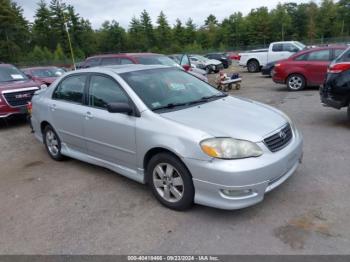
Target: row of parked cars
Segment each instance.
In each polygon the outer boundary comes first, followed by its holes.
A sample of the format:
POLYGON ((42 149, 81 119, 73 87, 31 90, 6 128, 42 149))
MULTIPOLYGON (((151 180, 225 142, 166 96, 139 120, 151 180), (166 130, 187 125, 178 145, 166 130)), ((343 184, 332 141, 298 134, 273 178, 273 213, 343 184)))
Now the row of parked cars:
POLYGON ((240 66, 247 67, 248 72, 257 72, 261 70, 262 74, 270 76, 275 83, 281 84, 285 84, 290 91, 299 91, 308 86, 321 86, 320 90, 321 100, 324 105, 340 109, 344 107, 348 107, 348 117, 350 120, 350 49, 348 45, 330 45, 319 47, 312 46, 308 47, 297 41, 290 41, 286 42, 277 42, 271 43, 268 49, 255 50, 239 54, 238 58, 240 66))
MULTIPOLYGON (((123 53, 121 54, 110 54, 93 56, 88 58, 83 62, 77 65, 77 69, 111 65, 145 64, 146 65, 165 65, 182 69, 208 83, 207 73, 218 73, 221 69, 229 67, 232 63, 225 53, 213 53, 203 56, 199 55, 177 54, 167 56, 159 54, 149 53, 123 53)), ((0 118, 5 118, 9 116, 26 112, 26 105, 31 99, 35 91, 50 85, 55 79, 63 74, 66 70, 63 68, 53 67, 55 66, 25 68, 19 69, 12 65, 4 63, 0 65, 0 86, 1 90, 0 103, 0 118)))

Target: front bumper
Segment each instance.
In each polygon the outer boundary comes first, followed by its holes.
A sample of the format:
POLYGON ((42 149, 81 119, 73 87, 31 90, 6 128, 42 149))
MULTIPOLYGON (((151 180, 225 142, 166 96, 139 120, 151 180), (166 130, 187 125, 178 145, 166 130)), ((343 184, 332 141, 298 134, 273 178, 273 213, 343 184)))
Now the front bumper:
POLYGON ((225 160, 215 159, 211 161, 205 161, 190 159, 184 159, 185 163, 191 172, 195 189, 195 203, 222 209, 226 209, 230 210, 244 208, 258 203, 262 201, 265 194, 277 187, 285 181, 294 173, 302 159, 303 153, 302 147, 303 143, 303 139, 300 133, 296 129, 293 133, 293 138, 289 144, 281 150, 275 153, 270 152, 262 142, 259 146, 264 150, 264 155, 260 157, 235 160, 225 160), (234 192, 234 195, 230 195, 224 192, 234 192))
POLYGON ((1 105, 0 106, 0 118, 5 118, 9 117, 13 115, 23 114, 27 114, 28 113, 27 108, 26 106, 22 106, 14 108, 9 106, 5 104, 1 105))

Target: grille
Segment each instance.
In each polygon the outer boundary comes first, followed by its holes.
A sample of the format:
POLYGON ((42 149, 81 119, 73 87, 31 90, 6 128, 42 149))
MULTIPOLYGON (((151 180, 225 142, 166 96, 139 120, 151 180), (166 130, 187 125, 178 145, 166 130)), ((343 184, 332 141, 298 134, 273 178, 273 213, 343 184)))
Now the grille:
POLYGON ((293 134, 289 123, 277 132, 264 140, 265 145, 269 148, 270 151, 275 152, 276 152, 287 146, 290 141, 291 141, 293 134))
POLYGON ((3 95, 9 105, 13 107, 17 107, 26 105, 31 99, 34 94, 34 92, 38 90, 38 88, 32 88, 30 89, 26 89, 19 91, 9 91, 3 92, 3 95))

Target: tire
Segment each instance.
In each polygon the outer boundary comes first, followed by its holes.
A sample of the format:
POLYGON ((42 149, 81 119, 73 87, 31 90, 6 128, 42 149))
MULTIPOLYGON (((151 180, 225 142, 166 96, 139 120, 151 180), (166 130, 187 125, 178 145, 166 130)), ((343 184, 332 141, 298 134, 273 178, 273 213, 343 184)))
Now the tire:
POLYGON ((347 115, 349 122, 350 120, 350 105, 349 103, 347 110, 347 115))
POLYGON ((258 72, 259 70, 259 62, 255 60, 252 60, 248 62, 247 66, 248 72, 253 73, 258 72))
POLYGON ((209 74, 211 73, 211 69, 208 65, 205 69, 206 73, 209 74))
POLYGON ((150 160, 148 164, 146 173, 147 177, 147 181, 152 190, 153 193, 157 200, 163 205, 171 209, 180 211, 188 209, 193 206, 194 198, 194 188, 191 174, 189 172, 184 164, 176 157, 168 153, 159 153, 150 160))
POLYGON ((305 88, 306 84, 305 77, 299 74, 293 74, 289 76, 287 80, 287 88, 291 91, 299 91, 305 88))
POLYGON ((53 128, 49 125, 45 127, 43 134, 43 139, 45 147, 47 151, 51 158, 57 161, 61 161, 64 160, 65 157, 61 154, 61 142, 57 134, 53 128))

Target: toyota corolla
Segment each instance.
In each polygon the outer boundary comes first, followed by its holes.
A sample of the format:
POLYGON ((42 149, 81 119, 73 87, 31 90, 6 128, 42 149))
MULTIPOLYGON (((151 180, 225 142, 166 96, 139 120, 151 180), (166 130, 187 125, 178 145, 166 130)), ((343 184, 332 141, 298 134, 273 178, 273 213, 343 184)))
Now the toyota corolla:
POLYGON ((54 160, 62 160, 66 156, 108 168, 120 174, 139 182, 148 184, 156 197, 163 205, 176 210, 185 210, 195 203, 223 209, 238 209, 253 205, 263 200, 265 194, 278 186, 285 181, 295 172, 302 158, 302 136, 293 123, 284 113, 272 107, 251 100, 232 97, 217 90, 207 83, 181 70, 164 66, 138 65, 99 67, 75 71, 65 75, 48 88, 37 92, 32 101, 32 123, 36 138, 44 143, 48 153, 54 160))

